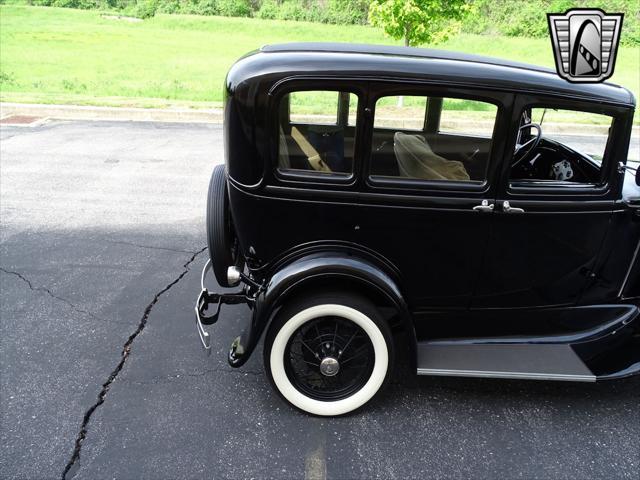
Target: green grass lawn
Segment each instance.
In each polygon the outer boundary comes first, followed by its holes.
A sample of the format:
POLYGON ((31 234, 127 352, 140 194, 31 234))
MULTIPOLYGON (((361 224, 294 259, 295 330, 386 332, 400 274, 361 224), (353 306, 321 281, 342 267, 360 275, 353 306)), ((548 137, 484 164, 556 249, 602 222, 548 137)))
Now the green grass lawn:
MULTIPOLYGON (((106 18, 100 12, 65 9, 4 5, 0 7, 0 100, 5 101, 110 105, 132 105, 148 107, 171 105, 198 107, 219 105, 223 80, 228 68, 238 57, 267 43, 295 41, 326 41, 399 44, 384 36, 381 30, 365 26, 344 26, 239 18, 161 15, 139 22, 106 18)), ((439 48, 512 59, 540 65, 554 66, 550 43, 547 39, 508 38, 496 36, 459 35, 439 48)), ((611 80, 632 90, 637 98, 640 91, 640 48, 620 48, 615 73, 611 80)))

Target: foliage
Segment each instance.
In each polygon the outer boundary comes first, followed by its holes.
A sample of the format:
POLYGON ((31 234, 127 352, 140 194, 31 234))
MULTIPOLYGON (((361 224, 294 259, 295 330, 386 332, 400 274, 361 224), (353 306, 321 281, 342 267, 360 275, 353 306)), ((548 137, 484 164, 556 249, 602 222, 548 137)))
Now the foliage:
POLYGON ((370 0, 330 0, 328 3, 328 14, 331 19, 329 23, 344 24, 366 24, 368 20, 368 13, 370 0))
MULTIPOLYGON (((19 3, 26 3, 30 5, 82 9, 121 10, 135 8, 136 0, 28 0, 19 3)), ((0 0, 0 3, 7 3, 2 0, 0 0)))
MULTIPOLYGON (((239 57, 265 44, 295 41, 313 41, 321 37, 340 42, 398 44, 395 40, 385 38, 381 30, 359 25, 348 26, 212 16, 158 15, 141 23, 103 17, 99 12, 56 8, 48 9, 19 6, 0 6, 0 40, 2 61, 0 65, 0 100, 5 101, 126 105, 156 105, 160 102, 218 102, 222 100, 221 86, 229 68, 239 57)), ((442 48, 529 62, 554 68, 554 60, 548 37, 538 39, 492 35, 475 35, 462 33, 449 39, 442 48)), ((640 99, 640 58, 637 47, 622 47, 619 52, 612 81, 630 89, 640 99)))
POLYGON ((368 0, 298 0, 286 0, 282 1, 270 0, 263 0, 260 7, 254 16, 264 19, 272 19, 302 21, 335 24, 365 24, 367 20, 368 0))
POLYGON ((261 5, 259 9, 256 13, 256 17, 262 19, 277 19, 280 10, 279 5, 276 1, 272 0, 264 0, 261 5))
POLYGON ((135 5, 132 14, 136 17, 143 19, 151 18, 155 15, 158 7, 157 0, 138 0, 135 5))
POLYGON ((416 28, 435 33, 424 42, 414 43, 437 43, 456 30, 460 23, 464 33, 548 38, 547 13, 556 12, 561 13, 571 8, 599 7, 610 13, 625 13, 621 38, 622 45, 640 45, 640 2, 635 0, 470 0, 465 9, 474 13, 452 21, 448 20, 449 10, 459 4, 461 0, 450 2, 443 0, 330 0, 0 0, 0 4, 24 4, 85 9, 115 10, 127 15, 149 18, 155 13, 236 16, 266 19, 305 21, 333 24, 368 24, 370 3, 373 17, 382 17, 381 22, 375 24, 397 23, 396 17, 400 13, 407 15, 409 11, 424 10, 426 14, 418 17, 416 28), (434 27, 444 26, 444 31, 434 31, 434 27))
POLYGON ((510 36, 521 36, 537 38, 544 38, 549 36, 546 13, 562 13, 571 8, 600 8, 609 13, 625 13, 621 35, 621 44, 626 45, 640 45, 640 3, 636 0, 610 0, 606 1, 598 0, 586 2, 582 0, 529 0, 525 2, 517 0, 474 0, 472 4, 473 15, 469 15, 463 22, 462 31, 470 33, 500 34, 510 36))
POLYGON ((217 14, 225 16, 236 17, 246 17, 251 16, 252 12, 251 6, 247 0, 218 0, 217 5, 217 14))
MULTIPOLYGON (((19 3, 40 6, 51 6, 84 9, 117 10, 126 15, 136 16, 140 18, 150 18, 156 13, 206 15, 217 15, 235 17, 255 17, 266 19, 305 21, 334 24, 366 24, 369 4, 370 0, 21 0, 10 0, 19 3)), ((0 4, 7 3, 7 0, 0 0, 0 4)))
POLYGON ((405 45, 415 46, 427 43, 433 44, 445 41, 458 27, 458 23, 464 16, 468 9, 465 0, 372 0, 369 12, 369 19, 372 25, 382 27, 386 34, 396 39, 405 39, 405 45))

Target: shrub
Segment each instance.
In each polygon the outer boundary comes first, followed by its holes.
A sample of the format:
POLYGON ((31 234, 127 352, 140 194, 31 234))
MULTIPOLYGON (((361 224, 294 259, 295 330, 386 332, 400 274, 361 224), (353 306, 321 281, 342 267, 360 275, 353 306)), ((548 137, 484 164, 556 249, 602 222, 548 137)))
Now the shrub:
POLYGON ((279 7, 274 0, 264 0, 261 5, 259 9, 256 13, 256 18, 267 19, 274 19, 278 18, 279 7))
POLYGON ((247 0, 218 0, 217 7, 217 13, 220 15, 234 17, 247 17, 251 16, 252 12, 250 4, 247 0))
POLYGON ((182 13, 181 8, 181 4, 186 3, 179 0, 159 0, 157 6, 156 13, 177 14, 182 13))
POLYGON ((135 17, 143 19, 147 19, 155 16, 157 9, 157 0, 138 0, 132 13, 135 17))
POLYGON ((158 0, 158 7, 157 12, 161 13, 176 14, 212 15, 218 14, 217 0, 158 0))
POLYGON ((98 2, 90 0, 56 0, 51 3, 51 6, 56 7, 74 8, 81 9, 91 9, 95 8, 99 6, 98 2))
POLYGON ((368 24, 368 18, 369 0, 330 0, 327 9, 331 20, 330 23, 341 24, 368 24))
MULTIPOLYGON (((513 0, 492 1, 488 0, 475 0, 472 4, 474 13, 466 18, 463 23, 463 31, 470 33, 499 33, 509 36, 544 37, 548 36, 548 29, 546 13, 562 13, 571 8, 585 7, 585 2, 578 0, 528 0, 524 2, 513 0)), ((623 12, 625 14, 621 36, 621 43, 625 45, 640 45, 640 11, 637 0, 598 0, 587 3, 589 8, 600 8, 609 13, 623 12)))
POLYGON ((200 15, 215 15, 219 14, 218 1, 216 0, 200 0, 194 3, 194 11, 189 13, 200 15))
POLYGON ((300 2, 290 1, 285 1, 280 5, 277 18, 283 20, 287 20, 302 21, 306 20, 305 15, 306 13, 302 6, 300 2))

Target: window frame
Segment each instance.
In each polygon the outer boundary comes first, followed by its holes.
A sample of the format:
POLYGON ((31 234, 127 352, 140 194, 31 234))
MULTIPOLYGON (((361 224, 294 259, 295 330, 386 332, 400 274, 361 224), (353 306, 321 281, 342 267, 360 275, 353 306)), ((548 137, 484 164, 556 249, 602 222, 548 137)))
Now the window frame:
MULTIPOLYGON (((267 110, 267 134, 269 139, 268 170, 270 179, 268 183, 274 183, 292 187, 304 185, 316 188, 323 188, 330 186, 349 189, 353 189, 357 181, 360 164, 359 148, 361 148, 363 125, 365 119, 364 108, 367 93, 365 81, 316 77, 292 77, 277 83, 269 92, 269 104, 267 110), (284 170, 278 167, 280 106, 283 97, 288 94, 302 91, 323 91, 354 94, 357 99, 356 123, 352 126, 347 123, 341 126, 340 103, 338 107, 338 125, 325 125, 354 129, 354 143, 352 167, 352 171, 348 174, 297 169, 284 170)), ((287 111, 287 121, 291 123, 289 104, 287 111)))
MULTIPOLYGON (((428 82, 410 82, 396 81, 389 83, 382 82, 371 82, 367 107, 371 110, 370 127, 366 138, 361 139, 367 146, 363 171, 367 187, 377 191, 387 191, 398 190, 404 193, 423 195, 427 194, 474 193, 487 195, 495 183, 495 174, 502 159, 503 144, 506 137, 500 133, 508 128, 511 106, 514 96, 512 92, 489 90, 463 86, 450 86, 428 82), (380 98, 399 95, 463 99, 479 101, 491 104, 497 107, 488 159, 487 171, 483 182, 438 181, 399 177, 384 177, 371 174, 372 150, 376 103, 380 98)), ((425 116, 425 128, 422 133, 436 133, 440 135, 456 135, 449 133, 438 133, 440 115, 430 114, 429 103, 427 101, 427 112, 425 116), (431 130, 435 124, 436 132, 431 130)), ((441 114, 442 103, 438 101, 439 106, 441 114)))
POLYGON ((613 170, 616 170, 615 160, 623 132, 628 112, 622 107, 614 104, 598 103, 572 98, 560 98, 549 95, 541 96, 526 94, 518 94, 516 100, 513 111, 512 123, 509 133, 509 139, 503 163, 502 177, 500 183, 501 195, 506 198, 521 199, 527 197, 538 197, 545 200, 561 199, 570 196, 593 198, 608 196, 613 186, 613 170), (510 180, 512 158, 521 116, 525 110, 531 112, 536 108, 543 108, 599 114, 609 116, 612 120, 601 165, 600 181, 596 183, 580 183, 568 181, 530 179, 510 180))

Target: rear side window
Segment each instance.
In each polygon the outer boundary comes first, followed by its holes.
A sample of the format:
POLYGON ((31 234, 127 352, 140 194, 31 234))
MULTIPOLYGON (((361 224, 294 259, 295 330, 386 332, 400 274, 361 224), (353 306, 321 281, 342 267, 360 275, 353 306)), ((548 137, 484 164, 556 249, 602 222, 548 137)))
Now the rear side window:
POLYGON ((417 96, 381 97, 376 101, 371 159, 371 176, 442 182, 474 182, 481 183, 486 180, 494 127, 497 115, 497 106, 484 101, 437 97, 417 96))
POLYGON ((323 175, 332 174, 348 176, 353 173, 353 162, 358 103, 358 97, 354 93, 337 91, 294 91, 281 97, 278 113, 278 170, 284 173, 299 171, 323 175))

